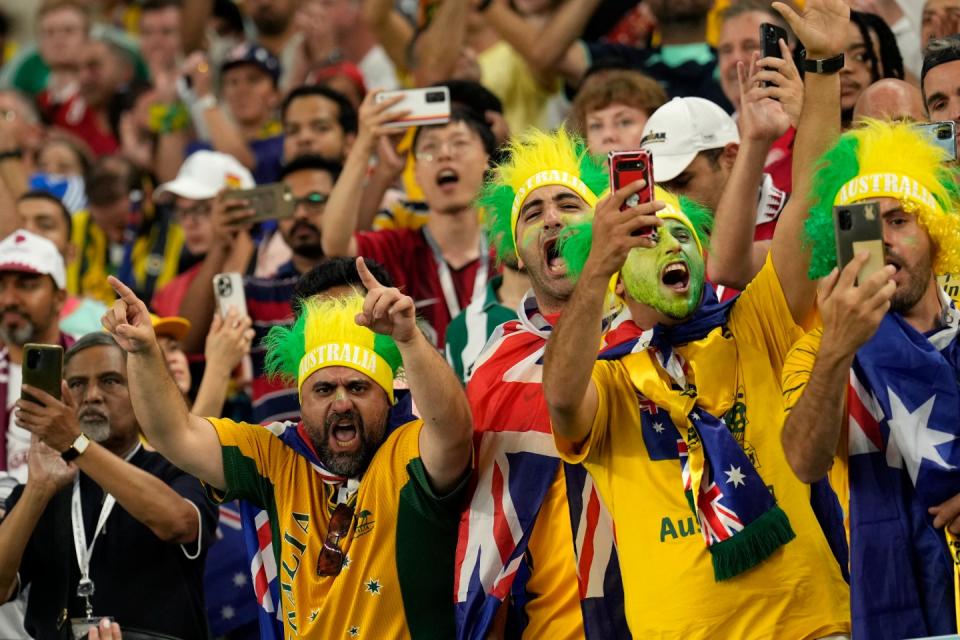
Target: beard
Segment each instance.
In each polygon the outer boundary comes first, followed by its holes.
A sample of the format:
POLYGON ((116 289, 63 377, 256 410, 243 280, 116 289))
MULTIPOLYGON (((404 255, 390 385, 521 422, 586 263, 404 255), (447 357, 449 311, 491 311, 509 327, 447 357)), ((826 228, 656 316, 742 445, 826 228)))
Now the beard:
POLYGON ((895 260, 900 267, 901 273, 906 273, 908 279, 902 286, 898 287, 891 300, 891 311, 902 315, 912 309, 921 299, 925 293, 933 277, 932 268, 932 259, 929 254, 925 255, 918 264, 907 266, 902 258, 898 255, 888 251, 887 257, 895 260))
POLYGON ((78 416, 82 432, 91 440, 98 443, 103 443, 111 436, 110 425, 110 420, 107 415, 98 411, 87 409, 89 410, 81 410, 78 416))
POLYGON ((301 257, 312 260, 316 260, 324 257, 324 254, 321 242, 321 231, 312 223, 301 220, 296 222, 284 238, 293 253, 301 257), (315 237, 317 241, 296 241, 297 232, 302 229, 310 231, 315 237))
POLYGON ((283 34, 289 25, 291 20, 290 16, 283 15, 276 12, 269 8, 264 8, 250 16, 259 34, 267 36, 278 36, 283 34))
POLYGON ((14 307, 8 307, 0 310, 0 317, 9 312, 15 312, 23 318, 23 323, 19 325, 0 324, 0 340, 6 344, 21 347, 29 342, 33 342, 37 332, 37 327, 28 317, 21 314, 19 309, 14 307))
POLYGON ((380 444, 367 436, 366 425, 361 415, 353 410, 341 413, 330 413, 324 423, 321 439, 314 439, 314 445, 321 462, 328 471, 349 478, 360 477, 369 465, 380 444), (333 451, 329 443, 331 434, 334 427, 345 422, 349 422, 354 426, 359 443, 359 448, 352 452, 343 452, 333 451))

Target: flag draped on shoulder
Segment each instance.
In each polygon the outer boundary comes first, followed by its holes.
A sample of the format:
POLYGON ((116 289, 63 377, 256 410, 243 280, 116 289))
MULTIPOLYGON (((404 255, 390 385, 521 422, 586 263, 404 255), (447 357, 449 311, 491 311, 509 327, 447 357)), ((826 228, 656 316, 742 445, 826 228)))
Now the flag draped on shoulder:
POLYGON ((852 624, 855 637, 896 638, 957 633, 954 581, 956 569, 942 530, 934 529, 928 509, 960 493, 960 350, 957 337, 960 315, 944 294, 944 327, 924 336, 897 314, 887 313, 875 335, 858 351, 851 372, 848 396, 852 624))
MULTIPOLYGON (((521 308, 520 319, 503 324, 492 336, 474 367, 467 393, 474 413, 477 480, 472 502, 462 515, 456 559, 455 592, 458 635, 459 640, 486 638, 500 605, 509 598, 511 611, 508 616, 510 632, 522 633, 525 584, 530 572, 524 557, 538 512, 562 464, 553 439, 542 388, 543 357, 554 319, 540 315, 534 296, 528 295, 521 308)), ((588 473, 579 465, 564 465, 566 487, 577 566, 580 598, 587 638, 629 638, 623 607, 623 596, 612 521, 588 473)))

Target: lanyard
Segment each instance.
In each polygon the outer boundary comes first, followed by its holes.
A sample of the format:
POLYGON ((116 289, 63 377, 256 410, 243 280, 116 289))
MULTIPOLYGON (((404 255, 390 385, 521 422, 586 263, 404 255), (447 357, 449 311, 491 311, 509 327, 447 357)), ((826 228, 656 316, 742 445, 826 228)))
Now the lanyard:
MULTIPOLYGON (((422 227, 422 232, 433 254, 437 268, 442 291, 451 320, 457 316, 461 310, 450 267, 444 258, 441 249, 426 227, 422 227)), ((481 232, 480 239, 479 256, 480 264, 477 270, 471 297, 471 302, 485 295, 485 285, 488 278, 489 262, 489 249, 485 234, 481 232)))
MULTIPOLYGON (((74 544, 77 561, 81 576, 80 584, 91 584, 89 577, 89 567, 95 543, 116 502, 115 497, 108 493, 105 497, 92 538, 87 545, 80 491, 79 473, 74 479, 72 497, 71 516, 74 544)), ((124 458, 128 461, 142 448, 139 442, 134 449, 124 458)))

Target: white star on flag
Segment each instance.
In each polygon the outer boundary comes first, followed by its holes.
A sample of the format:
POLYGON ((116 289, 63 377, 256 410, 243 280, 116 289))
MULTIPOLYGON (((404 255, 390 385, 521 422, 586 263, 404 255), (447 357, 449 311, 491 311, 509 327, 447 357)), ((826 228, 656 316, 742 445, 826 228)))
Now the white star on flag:
POLYGON ((664 428, 662 424, 659 422, 652 422, 652 427, 656 433, 660 434, 664 432, 664 428))
POLYGON ((227 605, 222 608, 221 613, 223 620, 231 620, 235 615, 235 609, 231 606, 227 605))
POLYGON ((232 581, 235 587, 241 587, 247 584, 247 578, 245 574, 239 572, 234 574, 232 581))
POLYGON ((890 404, 891 415, 888 421, 890 428, 887 460, 891 461, 891 455, 899 454, 902 458, 913 483, 916 484, 920 467, 924 458, 945 469, 953 469, 952 465, 948 464, 937 450, 936 446, 954 441, 957 436, 927 427, 937 395, 932 396, 912 412, 908 411, 905 405, 892 389, 888 387, 887 391, 890 404))
POLYGON ((741 467, 735 467, 731 464, 730 469, 724 472, 727 476, 726 484, 733 484, 735 488, 741 485, 745 485, 745 476, 741 471, 741 467))

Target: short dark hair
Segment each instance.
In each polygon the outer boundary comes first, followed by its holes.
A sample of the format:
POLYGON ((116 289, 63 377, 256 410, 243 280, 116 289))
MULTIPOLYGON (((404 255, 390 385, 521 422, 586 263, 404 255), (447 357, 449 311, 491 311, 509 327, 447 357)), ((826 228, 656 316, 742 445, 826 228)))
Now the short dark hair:
POLYGON ((130 193, 142 187, 142 174, 130 161, 119 155, 112 155, 99 157, 85 177, 85 185, 88 202, 94 206, 108 206, 114 204, 124 197, 129 197, 130 193))
POLYGON ((493 158, 497 150, 496 140, 492 130, 481 114, 470 108, 455 105, 451 110, 450 118, 447 123, 417 127, 412 142, 411 148, 416 151, 417 142, 422 132, 426 130, 444 127, 459 122, 463 122, 480 137, 487 155, 493 158))
POLYGON ((67 228, 68 238, 72 235, 72 218, 70 213, 62 201, 52 194, 46 191, 33 189, 26 192, 17 198, 16 202, 18 203, 28 200, 46 200, 56 205, 62 216, 66 224, 67 228))
MULTIPOLYGON (((336 257, 328 260, 312 269, 300 277, 295 286, 292 300, 295 314, 300 315, 300 301, 325 292, 336 287, 353 286, 359 289, 365 289, 356 266, 356 257, 336 257)), ((383 285, 389 287, 393 287, 393 279, 385 268, 377 262, 369 258, 364 258, 365 264, 375 278, 383 285)))
POLYGON ((141 16, 147 12, 163 10, 169 8, 175 8, 182 9, 182 4, 181 0, 142 0, 140 7, 141 16))
POLYGON ((338 179, 343 166, 339 162, 332 161, 317 154, 304 154, 296 157, 282 166, 280 176, 281 181, 291 174, 306 170, 323 171, 329 173, 334 183, 338 179))
POLYGON ((895 37, 891 29, 882 18, 874 14, 852 10, 850 14, 851 20, 857 27, 864 41, 866 61, 870 67, 873 83, 884 78, 904 79, 904 69, 902 57, 895 37), (879 52, 875 52, 871 35, 875 35, 879 48, 879 52))
MULTIPOLYGON (((943 64, 955 61, 960 60, 960 34, 956 34, 940 39, 932 39, 925 48, 921 75, 921 88, 922 92, 926 75, 932 69, 943 64)), ((924 91, 924 99, 926 98, 924 91)))
POLYGON ((101 346, 107 346, 117 348, 123 355, 125 360, 127 356, 127 352, 119 346, 112 334, 102 331, 95 331, 86 334, 81 337, 71 346, 66 351, 64 355, 64 368, 68 365, 75 355, 89 348, 101 346))
POLYGON ((338 105, 338 122, 345 134, 356 134, 358 129, 357 112, 353 105, 345 95, 327 86, 311 84, 298 86, 288 94, 281 105, 281 121, 285 122, 289 106, 295 99, 306 97, 323 97, 338 105))

